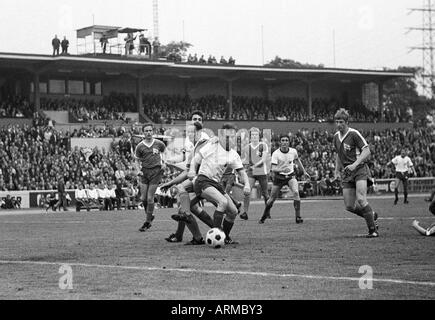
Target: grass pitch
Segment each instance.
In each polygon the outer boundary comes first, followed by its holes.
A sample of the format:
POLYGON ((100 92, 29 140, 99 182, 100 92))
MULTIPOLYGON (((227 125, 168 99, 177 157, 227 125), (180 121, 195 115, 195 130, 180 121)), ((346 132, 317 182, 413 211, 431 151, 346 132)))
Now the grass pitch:
MULTIPOLYGON (((25 212, 0 214, 0 299, 217 299, 221 300, 258 299, 435 299, 435 237, 428 238, 419 235, 410 225, 415 217, 425 226, 435 220, 422 197, 411 197, 409 205, 392 206, 392 199, 370 199, 372 207, 380 213, 380 239, 360 239, 357 235, 367 233, 365 221, 344 211, 342 200, 302 201, 303 225, 295 225, 293 203, 279 201, 272 210, 272 218, 263 225, 258 224, 264 204, 252 204, 249 221, 237 220, 231 236, 241 244, 214 250, 206 246, 188 246, 168 243, 163 239, 176 230, 176 224, 169 218, 176 210, 157 210, 152 229, 145 233, 137 232, 144 219, 143 211, 134 211, 77 213, 73 211, 42 214, 25 212), (373 269, 373 290, 361 290, 359 286, 360 267, 366 265, 373 269), (64 275, 58 272, 63 263, 72 267, 72 290, 61 290, 58 281, 64 275)), ((191 236, 186 228, 184 242, 189 241, 191 236)), ((207 228, 200 223, 201 230, 206 234, 207 228)), ((207 212, 212 213, 212 207, 206 207, 207 212)))

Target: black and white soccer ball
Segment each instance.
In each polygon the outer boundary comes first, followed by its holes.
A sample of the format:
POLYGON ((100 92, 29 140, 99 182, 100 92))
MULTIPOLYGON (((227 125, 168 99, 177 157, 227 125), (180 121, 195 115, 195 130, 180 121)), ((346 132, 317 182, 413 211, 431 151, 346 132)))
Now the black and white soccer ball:
POLYGON ((206 239, 206 244, 211 247, 218 249, 218 248, 222 248, 225 244, 226 235, 225 234, 221 229, 217 228, 213 228, 207 232, 206 239))

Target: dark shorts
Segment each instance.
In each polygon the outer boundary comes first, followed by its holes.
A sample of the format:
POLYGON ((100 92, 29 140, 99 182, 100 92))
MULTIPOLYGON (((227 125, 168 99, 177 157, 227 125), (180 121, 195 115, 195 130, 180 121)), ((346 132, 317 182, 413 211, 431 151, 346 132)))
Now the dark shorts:
POLYGON ((160 184, 163 177, 163 173, 164 173, 163 169, 159 166, 160 167, 156 167, 149 169, 145 168, 141 169, 143 174, 141 178, 141 182, 142 184, 151 185, 158 185, 160 184))
POLYGON ((292 175, 286 176, 279 174, 275 174, 273 178, 273 185, 278 187, 281 188, 289 184, 290 181, 295 178, 295 173, 290 174, 292 175))
POLYGON ((409 176, 407 172, 396 172, 396 178, 403 182, 407 182, 409 178, 409 176))
POLYGON ((226 195, 226 193, 221 184, 213 180, 212 180, 207 177, 203 175, 199 175, 196 180, 194 184, 194 191, 197 196, 201 196, 203 191, 210 187, 213 187, 219 191, 222 195, 226 195))
POLYGON ((371 178, 370 171, 367 165, 359 166, 356 170, 349 174, 347 174, 343 172, 343 178, 342 185, 343 189, 356 189, 356 182, 359 181, 363 180, 367 180, 368 184, 367 187, 372 186, 373 182, 371 178))

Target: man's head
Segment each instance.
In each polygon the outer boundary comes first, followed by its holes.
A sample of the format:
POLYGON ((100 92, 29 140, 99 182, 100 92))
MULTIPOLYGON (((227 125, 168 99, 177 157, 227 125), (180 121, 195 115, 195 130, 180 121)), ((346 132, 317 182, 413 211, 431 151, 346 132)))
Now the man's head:
POLYGON ((250 141, 256 143, 260 141, 260 129, 256 128, 251 128, 250 131, 250 141))
POLYGON ((198 110, 194 110, 191 115, 191 119, 192 123, 193 123, 197 122, 201 124, 203 123, 203 119, 204 117, 203 112, 202 112, 198 110))
POLYGON ((407 150, 406 149, 402 149, 401 152, 401 157, 404 158, 407 156, 407 150))
POLYGON ((151 139, 153 135, 154 129, 154 125, 152 124, 145 124, 142 129, 146 139, 151 139))
POLYGON ((334 119, 336 124, 336 126, 339 131, 343 131, 347 129, 349 122, 349 113, 346 109, 342 108, 335 113, 334 119))
POLYGON ((290 137, 287 135, 281 135, 280 138, 280 148, 283 149, 288 149, 290 145, 290 137))
POLYGON ((222 147, 227 151, 236 148, 236 134, 237 128, 234 124, 230 123, 227 123, 223 125, 221 130, 219 130, 219 141, 222 147))
POLYGON ((195 143, 200 140, 203 126, 198 122, 194 122, 194 123, 187 126, 186 134, 191 142, 195 143))

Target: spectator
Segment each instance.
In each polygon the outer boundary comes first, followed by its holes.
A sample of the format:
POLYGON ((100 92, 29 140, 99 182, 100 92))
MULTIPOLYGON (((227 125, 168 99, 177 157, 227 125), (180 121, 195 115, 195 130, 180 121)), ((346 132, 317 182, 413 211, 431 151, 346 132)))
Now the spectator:
POLYGON ((228 62, 228 64, 233 65, 235 65, 236 61, 235 60, 231 55, 228 62))
POLYGON ((62 55, 67 55, 68 53, 69 42, 66 38, 66 36, 64 36, 64 38, 61 43, 62 51, 62 55))
POLYGON ((220 63, 221 64, 226 65, 228 62, 223 58, 225 57, 221 56, 220 63))
POLYGON ((133 33, 128 33, 127 37, 124 39, 126 43, 125 44, 125 55, 132 55, 134 50, 134 40, 136 40, 137 36, 133 36, 133 33))
POLYGON ((52 41, 53 52, 53 56, 59 56, 59 52, 61 43, 56 34, 54 38, 52 41))
POLYGON ((83 207, 87 209, 88 212, 90 210, 89 205, 88 196, 87 198, 86 190, 83 189, 83 185, 81 184, 79 184, 77 189, 75 191, 76 207, 76 211, 80 211, 83 207))
POLYGON ((108 42, 108 38, 107 38, 106 34, 103 33, 103 34, 100 39, 101 49, 102 47, 103 54, 106 54, 107 46, 108 42))

